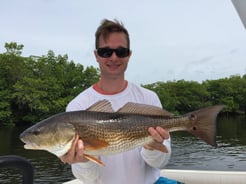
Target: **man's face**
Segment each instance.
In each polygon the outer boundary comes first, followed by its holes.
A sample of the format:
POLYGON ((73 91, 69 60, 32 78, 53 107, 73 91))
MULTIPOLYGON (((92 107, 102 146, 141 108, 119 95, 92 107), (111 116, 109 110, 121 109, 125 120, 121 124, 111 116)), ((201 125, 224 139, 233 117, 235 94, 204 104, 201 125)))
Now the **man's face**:
MULTIPOLYGON (((129 59, 131 55, 131 50, 129 55, 125 57, 118 57, 115 52, 109 57, 103 57, 99 56, 96 50, 94 52, 96 59, 99 64, 99 65, 101 72, 101 77, 113 77, 115 78, 120 77, 124 77, 124 73, 127 67, 129 59)), ((127 41, 124 33, 111 33, 108 37, 108 38, 104 40, 101 36, 99 39, 99 44, 98 48, 107 48, 116 49, 122 47, 120 48, 127 48, 127 41)))

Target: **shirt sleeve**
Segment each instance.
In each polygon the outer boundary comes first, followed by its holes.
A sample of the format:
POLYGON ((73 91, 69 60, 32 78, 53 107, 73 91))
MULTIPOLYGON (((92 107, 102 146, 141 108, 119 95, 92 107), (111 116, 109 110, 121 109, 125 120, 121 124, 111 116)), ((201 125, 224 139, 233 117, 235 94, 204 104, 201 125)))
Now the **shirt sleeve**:
POLYGON ((162 169, 165 167, 169 160, 171 156, 171 140, 170 138, 168 139, 163 141, 163 143, 166 147, 168 149, 168 153, 164 153, 160 151, 156 150, 150 150, 146 149, 143 147, 141 151, 141 155, 145 162, 152 167, 162 169))
POLYGON ((76 163, 71 165, 72 169, 72 172, 75 177, 80 180, 87 184, 98 184, 99 173, 99 166, 97 164, 90 161, 83 163, 76 163))
MULTIPOLYGON (((169 139, 163 141, 163 143, 166 147, 168 149, 168 153, 164 153, 160 151, 156 150, 149 150, 142 147, 141 153, 140 153, 144 161, 150 166, 156 168, 162 169, 165 167, 169 160, 171 156, 171 139, 169 135, 169 139)), ((162 108, 162 105, 159 98, 155 92, 151 91, 152 95, 146 95, 150 97, 148 100, 147 104, 148 104, 160 107, 162 108)))

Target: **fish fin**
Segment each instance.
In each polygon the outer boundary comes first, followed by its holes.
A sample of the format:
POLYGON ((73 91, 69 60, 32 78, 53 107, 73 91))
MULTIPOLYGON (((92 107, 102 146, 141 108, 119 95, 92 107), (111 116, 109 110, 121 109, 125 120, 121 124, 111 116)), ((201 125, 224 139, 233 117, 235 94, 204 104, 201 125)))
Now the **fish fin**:
POLYGON ((89 111, 104 112, 114 112, 114 109, 113 111, 111 103, 107 100, 104 99, 104 100, 99 101, 92 105, 88 108, 85 110, 89 111))
POLYGON ((154 141, 149 144, 147 144, 145 148, 153 150, 157 150, 163 152, 164 153, 168 153, 168 150, 166 146, 162 144, 158 143, 154 141))
POLYGON ((109 146, 108 142, 94 138, 90 139, 83 139, 85 149, 88 150, 95 150, 109 146))
POLYGON ((90 155, 84 154, 84 157, 93 162, 101 166, 105 166, 103 162, 99 159, 95 157, 90 155))
POLYGON ((164 145, 160 146, 160 149, 156 149, 164 153, 168 153, 168 150, 166 146, 164 145))
POLYGON ((187 131, 206 142, 207 143, 215 147, 217 147, 216 138, 216 120, 218 113, 226 106, 222 105, 216 105, 218 106, 214 106, 201 109, 187 114, 192 122, 193 120, 194 122, 194 123, 187 131))
POLYGON ((143 115, 147 115, 164 116, 172 116, 173 114, 159 107, 150 105, 136 103, 128 102, 121 108, 116 112, 125 113, 138 114, 143 115))

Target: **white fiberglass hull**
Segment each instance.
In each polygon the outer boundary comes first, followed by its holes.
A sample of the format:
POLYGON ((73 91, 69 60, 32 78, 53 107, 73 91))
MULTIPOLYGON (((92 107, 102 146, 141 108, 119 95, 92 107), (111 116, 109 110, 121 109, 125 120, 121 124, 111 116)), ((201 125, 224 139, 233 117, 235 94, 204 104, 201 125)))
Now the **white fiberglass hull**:
MULTIPOLYGON (((186 184, 233 184, 245 184, 246 182, 246 171, 214 171, 194 170, 183 170, 167 169, 163 169, 165 170, 161 170, 161 176, 171 179, 173 179, 182 182, 186 184)), ((63 184, 84 184, 78 180, 73 180, 65 183, 63 184)))

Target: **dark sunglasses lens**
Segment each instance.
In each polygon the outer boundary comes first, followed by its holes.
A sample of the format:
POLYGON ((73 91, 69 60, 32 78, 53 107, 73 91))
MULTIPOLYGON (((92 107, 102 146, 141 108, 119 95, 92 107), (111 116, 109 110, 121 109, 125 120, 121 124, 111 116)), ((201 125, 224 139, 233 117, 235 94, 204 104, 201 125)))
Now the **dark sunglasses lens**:
POLYGON ((113 52, 113 50, 109 48, 99 48, 98 47, 97 52, 100 57, 102 57, 106 58, 111 56, 113 52))
POLYGON ((120 56, 120 58, 129 56, 130 51, 129 48, 121 48, 121 47, 116 49, 106 48, 99 48, 98 47, 97 52, 100 57, 107 58, 112 56, 112 55, 114 51, 119 58, 120 56))
POLYGON ((125 57, 129 56, 130 50, 127 48, 117 48, 119 49, 115 49, 116 55, 119 57, 125 57))

